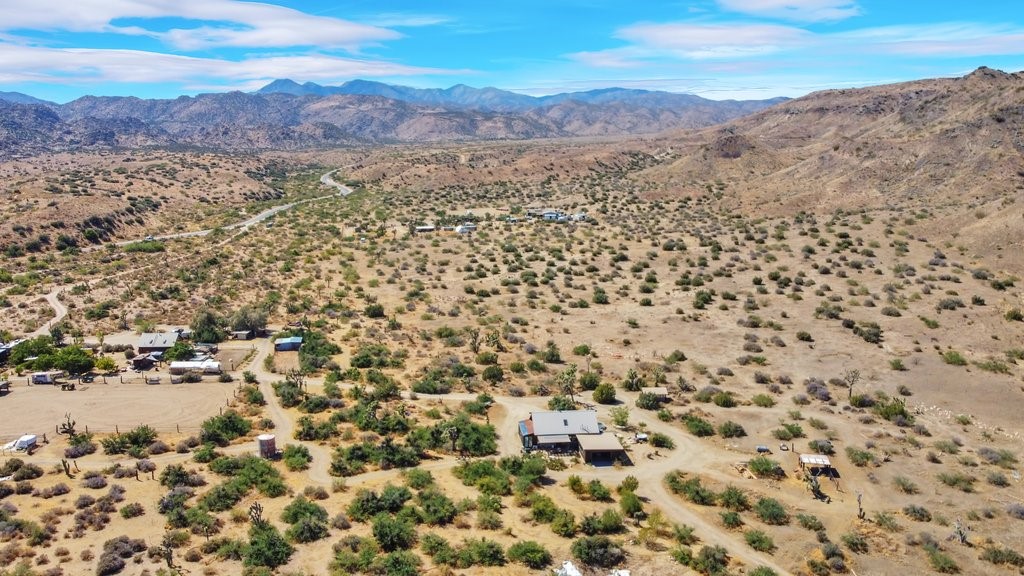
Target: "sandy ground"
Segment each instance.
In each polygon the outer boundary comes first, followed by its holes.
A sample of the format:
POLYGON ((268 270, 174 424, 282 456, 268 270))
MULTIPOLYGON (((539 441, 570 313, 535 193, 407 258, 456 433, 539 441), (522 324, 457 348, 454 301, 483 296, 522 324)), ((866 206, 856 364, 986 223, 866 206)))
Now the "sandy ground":
POLYGON ((10 394, 0 398, 3 417, 0 421, 0 433, 4 438, 16 436, 23 433, 49 434, 52 438, 55 426, 63 422, 69 412, 82 431, 88 426, 90 432, 113 433, 116 427, 123 431, 142 424, 147 424, 162 432, 171 432, 179 428, 183 432, 197 432, 201 422, 227 404, 238 383, 220 383, 209 377, 200 383, 170 385, 164 372, 162 385, 147 385, 135 380, 131 383, 120 384, 117 377, 108 377, 105 385, 100 378, 73 391, 65 391, 53 386, 28 386, 23 383, 15 383, 10 394))

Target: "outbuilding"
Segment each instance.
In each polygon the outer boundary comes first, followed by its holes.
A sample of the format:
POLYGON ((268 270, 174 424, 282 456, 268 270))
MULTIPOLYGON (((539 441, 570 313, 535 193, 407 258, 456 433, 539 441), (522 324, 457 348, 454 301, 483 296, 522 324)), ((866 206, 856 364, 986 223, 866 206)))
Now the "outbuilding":
POLYGON ((299 350, 304 339, 300 336, 290 336, 292 337, 279 338, 274 341, 274 345, 275 351, 281 352, 282 351, 295 351, 299 350))
POLYGON ((598 434, 578 435, 577 440, 584 462, 591 463, 595 461, 613 461, 625 458, 625 450, 615 435, 609 433, 607 434, 598 434))
POLYGON ((220 374, 222 370, 220 362, 212 360, 206 360, 202 361, 175 361, 170 363, 169 370, 170 374, 179 375, 191 372, 196 372, 204 374, 220 374))

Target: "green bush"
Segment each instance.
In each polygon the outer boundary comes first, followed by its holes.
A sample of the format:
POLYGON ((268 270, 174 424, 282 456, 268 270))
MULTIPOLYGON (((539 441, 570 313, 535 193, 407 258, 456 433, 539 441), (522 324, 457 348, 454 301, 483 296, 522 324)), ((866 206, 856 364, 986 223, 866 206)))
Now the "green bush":
POLYGON ((540 544, 536 542, 527 540, 514 543, 508 549, 506 553, 510 561, 522 564, 532 569, 538 570, 548 566, 551 562, 551 554, 540 544))
POLYGON ((416 537, 415 527, 408 521, 387 513, 382 512, 373 517, 372 524, 372 532, 375 539, 383 550, 389 552, 397 550, 405 550, 409 548, 415 543, 416 537))
POLYGON ((770 553, 774 551, 776 547, 771 537, 761 530, 749 530, 744 533, 744 538, 747 544, 752 548, 760 552, 770 553))
POLYGON ((604 383, 597 385, 593 392, 593 400, 599 404, 614 404, 616 401, 616 394, 615 387, 609 383, 604 383))
POLYGON ((294 549, 273 525, 265 522, 252 525, 249 532, 249 545, 245 548, 244 557, 244 565, 249 566, 264 566, 273 569, 288 562, 294 549))
POLYGON ((760 498, 754 506, 753 510, 762 521, 768 524, 775 525, 781 525, 788 524, 789 520, 789 516, 784 507, 780 502, 772 498, 760 498))
POLYGON ((684 417, 685 425, 690 433, 696 436, 701 437, 713 436, 715 432, 713 425, 709 422, 698 416, 692 415, 688 415, 684 417))
POLYGON ((748 466, 751 472, 758 478, 771 478, 780 476, 782 473, 782 469, 779 463, 766 456, 757 456, 749 461, 748 466))
POLYGON ((574 541, 571 547, 572 556, 585 565, 604 568, 611 568, 620 564, 625 560, 626 555, 623 548, 604 535, 582 537, 574 541))

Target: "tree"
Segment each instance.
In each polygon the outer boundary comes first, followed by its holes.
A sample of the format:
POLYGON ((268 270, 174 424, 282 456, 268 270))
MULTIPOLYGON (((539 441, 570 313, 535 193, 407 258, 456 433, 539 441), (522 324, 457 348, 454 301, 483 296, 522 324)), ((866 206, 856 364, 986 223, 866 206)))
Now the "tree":
POLYGON ((261 332, 267 327, 267 313, 263 308, 249 305, 242 307, 233 314, 230 319, 230 324, 233 331, 248 331, 261 332))
POLYGON ((613 404, 616 400, 616 392, 614 386, 609 383, 602 383, 596 387, 593 393, 593 397, 594 401, 600 404, 613 404))
POLYGON ((193 347, 186 342, 178 340, 172 347, 164 352, 163 359, 169 362, 173 361, 186 360, 192 359, 195 353, 193 347))
POLYGON ((854 386, 859 382, 861 375, 859 369, 848 369, 843 372, 843 379, 848 388, 848 399, 852 398, 854 386))
POLYGON ((83 349, 77 346, 69 346, 59 350, 54 356, 54 366, 59 369, 64 370, 71 374, 82 374, 91 370, 95 364, 95 359, 83 349))
POLYGON ((563 394, 568 394, 571 400, 575 405, 575 400, 574 396, 575 390, 576 375, 578 369, 576 364, 570 364, 566 369, 559 373, 557 379, 560 390, 563 394))
POLYGON ((226 337, 222 327, 223 323, 220 317, 210 309, 202 309, 196 313, 190 325, 193 341, 199 342, 214 343, 221 342, 226 337))
POLYGON ((56 324, 50 328, 49 333, 52 339, 53 343, 57 346, 62 346, 64 343, 64 330, 62 324, 56 324))

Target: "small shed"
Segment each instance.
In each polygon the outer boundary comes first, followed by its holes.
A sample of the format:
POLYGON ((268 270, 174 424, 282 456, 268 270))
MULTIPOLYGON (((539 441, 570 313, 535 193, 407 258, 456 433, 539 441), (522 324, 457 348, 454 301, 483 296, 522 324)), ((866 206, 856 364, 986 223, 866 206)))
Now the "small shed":
POLYGON ((624 456, 625 451, 618 439, 612 434, 584 434, 576 436, 584 461, 589 463, 598 460, 608 461, 617 459, 624 456))
POLYGON ((667 387, 646 387, 641 390, 641 392, 655 395, 659 400, 667 400, 669 397, 669 391, 667 387))
POLYGON ((436 230, 435 226, 429 225, 421 225, 414 228, 414 233, 430 233, 436 230))
POLYGON ((139 354, 129 360, 129 362, 134 370, 146 370, 153 367, 153 365, 158 361, 155 353, 149 354, 139 354))
POLYGON ((290 336, 292 337, 279 338, 274 341, 274 347, 275 351, 296 351, 300 349, 303 339, 301 336, 290 336))
POLYGON ((255 332, 252 330, 241 330, 239 331, 232 331, 231 334, 232 339, 239 340, 252 340, 255 336, 255 332))

